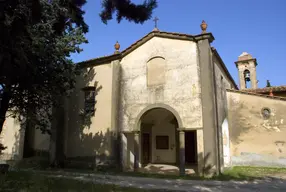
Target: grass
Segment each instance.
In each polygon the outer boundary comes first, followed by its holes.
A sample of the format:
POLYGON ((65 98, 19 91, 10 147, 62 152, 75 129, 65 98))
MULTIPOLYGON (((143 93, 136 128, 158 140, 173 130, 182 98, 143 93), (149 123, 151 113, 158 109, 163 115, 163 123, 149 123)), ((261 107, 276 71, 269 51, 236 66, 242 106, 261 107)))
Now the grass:
POLYGON ((286 176, 286 168, 281 168, 259 167, 247 167, 237 166, 223 172, 225 173, 222 174, 217 176, 209 177, 202 177, 194 175, 188 175, 181 177, 182 176, 173 175, 155 174, 151 173, 129 172, 96 172, 92 171, 74 170, 65 170, 65 172, 82 173, 98 173, 114 175, 130 176, 135 177, 146 177, 153 178, 172 179, 176 179, 197 180, 219 180, 223 181, 234 180, 247 180, 249 181, 262 178, 264 177, 279 176, 283 175, 286 176))
POLYGON ((232 169, 225 171, 221 177, 223 178, 227 177, 232 178, 237 178, 237 180, 250 180, 256 178, 268 177, 281 176, 286 176, 286 168, 265 167, 254 167, 246 166, 244 167, 240 166, 236 166, 238 167, 233 167, 232 169))
MULTIPOLYGON (((72 192, 81 191, 96 192, 94 191, 107 192, 142 192, 147 191, 152 192, 152 190, 148 190, 131 188, 123 188, 118 186, 112 185, 95 184, 91 182, 78 181, 65 178, 53 178, 45 176, 36 172, 29 171, 12 171, 5 175, 0 175, 0 192, 8 191, 37 192, 39 191, 44 192, 48 192, 52 191, 55 192, 68 191, 72 192)), ((268 176, 273 176, 282 175, 286 176, 286 168, 278 168, 256 167, 235 167, 231 169, 226 171, 222 175, 209 178, 193 176, 189 176, 181 177, 173 175, 150 174, 144 173, 136 173, 132 172, 126 173, 121 173, 117 172, 109 173, 111 175, 133 176, 136 177, 163 178, 168 179, 179 179, 202 180, 250 180, 257 179, 268 176)), ((89 171, 90 172, 85 171, 67 170, 67 173, 56 172, 53 170, 50 171, 54 174, 66 174, 71 175, 71 171, 76 174, 83 173, 96 173, 89 171)), ((45 173, 49 176, 49 171, 45 173)), ((155 190, 156 192, 161 190, 155 190)))
POLYGON ((73 192, 80 191, 85 192, 83 191, 90 192, 136 192, 153 191, 151 190, 147 190, 131 188, 123 188, 118 186, 112 185, 95 184, 91 182, 86 182, 74 180, 63 178, 52 178, 44 176, 30 172, 23 172, 20 171, 16 172, 10 172, 6 175, 0 174, 0 192, 11 191, 34 192, 73 192))

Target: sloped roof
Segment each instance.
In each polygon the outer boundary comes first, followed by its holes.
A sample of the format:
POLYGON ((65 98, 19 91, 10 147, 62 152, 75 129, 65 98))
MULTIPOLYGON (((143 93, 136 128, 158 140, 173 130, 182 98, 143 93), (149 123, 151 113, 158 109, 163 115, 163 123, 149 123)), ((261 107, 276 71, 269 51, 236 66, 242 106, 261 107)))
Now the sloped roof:
POLYGON ((198 41, 204 39, 209 39, 211 43, 214 39, 213 35, 210 33, 206 33, 197 35, 193 35, 180 33, 167 32, 159 31, 152 31, 128 47, 124 50, 119 53, 109 55, 92 59, 84 61, 78 63, 76 63, 85 67, 92 65, 104 64, 104 63, 113 61, 114 60, 120 59, 127 55, 134 50, 145 43, 149 40, 154 37, 160 37, 165 38, 182 40, 191 41, 198 41))
POLYGON ((244 90, 243 91, 241 90, 227 89, 228 92, 231 92, 244 94, 251 95, 255 96, 262 97, 266 98, 279 100, 286 101, 286 97, 272 96, 259 93, 251 92, 244 90))
POLYGON ((273 93, 282 92, 286 92, 286 85, 283 85, 279 86, 275 86, 262 88, 252 89, 246 89, 244 90, 248 92, 261 93, 268 93, 272 90, 273 93))

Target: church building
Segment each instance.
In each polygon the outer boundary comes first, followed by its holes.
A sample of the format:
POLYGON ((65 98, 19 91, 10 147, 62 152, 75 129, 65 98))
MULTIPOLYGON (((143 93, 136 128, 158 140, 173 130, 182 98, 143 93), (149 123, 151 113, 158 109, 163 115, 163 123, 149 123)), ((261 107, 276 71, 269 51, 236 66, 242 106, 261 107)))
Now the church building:
POLYGON ((152 31, 134 43, 124 50, 120 50, 119 41, 115 45, 115 50, 113 54, 78 63, 83 69, 82 75, 78 76, 76 87, 71 96, 63 100, 64 106, 56 112, 57 120, 51 127, 57 132, 56 136, 41 135, 40 131, 27 127, 23 130, 14 118, 7 118, 5 126, 2 133, 1 142, 8 147, 1 158, 7 160, 20 160, 43 154, 60 156, 67 162, 65 166, 76 167, 85 166, 96 168, 107 165, 120 167, 124 171, 150 171, 158 173, 177 173, 182 175, 194 172, 199 174, 208 173, 220 173, 224 168, 239 165, 272 166, 286 166, 286 112, 286 86, 258 88, 256 71, 257 60, 248 53, 243 52, 235 63, 238 70, 239 88, 236 84, 218 52, 211 44, 214 40, 212 33, 207 32, 207 24, 203 21, 201 25, 202 32, 197 35, 167 32, 160 31, 157 27, 152 31))

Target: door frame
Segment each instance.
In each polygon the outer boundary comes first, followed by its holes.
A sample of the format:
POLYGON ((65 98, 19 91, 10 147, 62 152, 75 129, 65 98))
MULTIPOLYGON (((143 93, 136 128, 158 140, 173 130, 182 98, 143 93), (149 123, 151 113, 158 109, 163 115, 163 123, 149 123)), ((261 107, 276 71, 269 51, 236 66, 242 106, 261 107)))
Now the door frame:
POLYGON ((143 166, 144 166, 152 162, 152 133, 148 132, 142 132, 141 135, 141 161, 143 166), (145 162, 144 159, 144 143, 143 145, 144 141, 144 135, 148 135, 149 139, 149 152, 148 157, 149 155, 148 162, 145 162))
POLYGON ((187 155, 187 151, 185 146, 185 163, 187 164, 198 164, 198 157, 197 142, 197 132, 196 130, 192 130, 190 131, 186 131, 185 134, 185 145, 186 147, 187 137, 188 139, 187 135, 189 132, 189 135, 192 131, 194 135, 194 144, 193 142, 194 146, 194 152, 193 156, 194 154, 194 160, 196 160, 192 163, 191 162, 187 162, 186 157, 187 157, 186 153, 187 155))

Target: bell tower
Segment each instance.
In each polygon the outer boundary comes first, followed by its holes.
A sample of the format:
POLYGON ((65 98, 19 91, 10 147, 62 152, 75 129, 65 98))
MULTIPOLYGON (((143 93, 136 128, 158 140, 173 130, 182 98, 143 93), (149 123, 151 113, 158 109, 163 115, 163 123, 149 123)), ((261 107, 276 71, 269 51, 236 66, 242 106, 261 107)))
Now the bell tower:
POLYGON ((239 79, 240 89, 245 89, 249 88, 256 89, 257 87, 256 67, 257 65, 256 58, 253 58, 249 53, 245 52, 244 52, 238 57, 238 61, 235 62, 237 68, 239 73, 239 79), (247 87, 247 82, 250 82, 250 87, 247 87))

